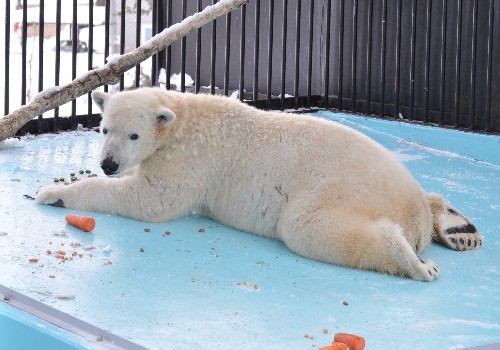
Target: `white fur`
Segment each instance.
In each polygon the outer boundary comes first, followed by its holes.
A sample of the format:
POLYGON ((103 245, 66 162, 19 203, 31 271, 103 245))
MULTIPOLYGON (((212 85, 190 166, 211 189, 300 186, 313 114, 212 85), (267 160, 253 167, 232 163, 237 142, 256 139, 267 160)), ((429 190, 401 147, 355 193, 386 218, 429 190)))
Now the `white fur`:
POLYGON ((157 89, 140 89, 111 96, 100 92, 93 92, 94 101, 103 110, 101 130, 107 129, 102 146, 101 160, 111 157, 118 165, 119 177, 99 177, 84 180, 68 186, 50 186, 42 188, 37 197, 39 203, 51 204, 61 199, 68 208, 109 213, 151 222, 164 222, 195 211, 235 228, 283 241, 292 251, 312 259, 353 267, 380 271, 428 281, 437 278, 439 271, 432 261, 422 262, 416 255, 431 242, 434 229, 434 217, 429 199, 404 166, 382 147, 364 135, 339 124, 305 115, 294 115, 261 111, 225 97, 185 94, 157 89), (132 134, 138 134, 138 140, 129 139, 132 134))

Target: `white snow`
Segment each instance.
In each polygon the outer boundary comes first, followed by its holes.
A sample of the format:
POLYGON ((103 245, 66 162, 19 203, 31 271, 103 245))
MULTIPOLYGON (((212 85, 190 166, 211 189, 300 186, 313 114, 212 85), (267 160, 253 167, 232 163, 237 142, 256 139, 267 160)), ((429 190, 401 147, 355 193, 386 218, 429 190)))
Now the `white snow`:
MULTIPOLYGON (((170 78, 170 83, 171 85, 175 85, 177 91, 181 91, 181 73, 174 73, 170 78)), ((194 84, 194 81, 191 76, 185 73, 184 75, 185 81, 185 85, 186 87, 190 86, 194 84)), ((166 82, 165 80, 165 82, 164 85, 166 82)))

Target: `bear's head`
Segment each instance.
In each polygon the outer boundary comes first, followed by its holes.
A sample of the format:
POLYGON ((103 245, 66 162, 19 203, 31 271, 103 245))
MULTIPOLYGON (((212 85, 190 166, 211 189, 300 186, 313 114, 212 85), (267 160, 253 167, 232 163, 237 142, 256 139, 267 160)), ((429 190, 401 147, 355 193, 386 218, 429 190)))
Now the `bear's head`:
POLYGON ((123 92, 113 95, 98 91, 92 93, 93 102, 102 110, 102 119, 100 128, 103 138, 100 157, 101 167, 106 175, 118 174, 137 165, 155 153, 163 144, 170 131, 172 123, 176 117, 175 113, 164 105, 162 98, 152 89, 140 89, 132 91, 123 92))

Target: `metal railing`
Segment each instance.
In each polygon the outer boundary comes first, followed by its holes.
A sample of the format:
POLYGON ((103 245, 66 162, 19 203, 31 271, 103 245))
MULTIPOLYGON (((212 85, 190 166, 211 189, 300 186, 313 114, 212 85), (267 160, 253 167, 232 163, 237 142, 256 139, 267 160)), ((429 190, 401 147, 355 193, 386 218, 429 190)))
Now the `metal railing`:
MULTIPOLYGON (((107 92, 144 86, 159 85, 182 91, 224 94, 264 109, 294 109, 331 108, 345 111, 496 133, 500 131, 500 0, 250 0, 247 5, 195 31, 122 76, 119 85, 103 87, 107 92)), ((107 57, 129 51, 163 29, 216 2, 216 0, 99 0, 86 2, 53 0, 25 1, 7 0, 5 5, 3 110, 5 114, 30 100, 36 91, 68 82, 96 65, 102 65, 107 57)), ((37 118, 19 132, 41 132, 97 125, 99 117, 91 103, 89 95, 37 118)))

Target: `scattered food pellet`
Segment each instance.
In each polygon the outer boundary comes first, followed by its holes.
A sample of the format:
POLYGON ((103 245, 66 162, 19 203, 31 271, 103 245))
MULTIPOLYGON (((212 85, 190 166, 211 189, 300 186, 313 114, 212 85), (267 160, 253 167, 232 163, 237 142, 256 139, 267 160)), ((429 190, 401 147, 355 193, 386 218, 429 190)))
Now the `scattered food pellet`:
POLYGON ((84 174, 84 170, 79 170, 79 174, 84 174))
POLYGON ((205 229, 203 228, 201 228, 197 231, 202 233, 205 232, 205 229))
POLYGON ((329 332, 329 330, 325 328, 322 330, 323 334, 328 334, 329 332))
POLYGON ((31 263, 38 263, 39 259, 38 261, 38 258, 30 258, 29 261, 31 263))
POLYGON ((105 262, 105 265, 110 265, 113 263, 111 262, 113 261, 109 260, 105 262))
POLYGON ((259 286, 256 284, 254 284, 253 287, 255 290, 259 289, 259 286))
POLYGON ((53 180, 55 183, 59 182, 59 179, 58 178, 54 178, 53 180))
POLYGON ((64 255, 62 256, 66 255, 66 252, 63 250, 59 250, 56 252, 60 255, 64 255))
POLYGON ((252 286, 252 283, 247 281, 246 281, 242 283, 246 286, 252 286))
POLYGON ((74 177, 75 175, 75 173, 73 172, 69 174, 71 175, 69 176, 74 177))
POLYGON ((141 247, 139 251, 142 253, 144 252, 144 249, 142 248, 141 247))
POLYGON ((77 251, 73 251, 72 254, 72 256, 77 256, 78 254, 78 252, 77 251))
POLYGON ((71 182, 72 180, 74 182, 78 180, 76 176, 72 176, 71 178, 71 182))
POLYGON ((59 177, 59 180, 60 182, 64 182, 65 180, 65 179, 61 177, 60 179, 59 177))
POLYGON ((112 252, 110 251, 112 250, 110 245, 105 246, 102 250, 102 251, 106 253, 112 252))
POLYGON ((73 242, 69 244, 73 247, 79 247, 82 245, 78 242, 73 242))
POLYGON ((164 235, 171 235, 171 232, 169 231, 165 231, 164 235))
POLYGON ((84 246, 83 249, 86 250, 91 250, 96 248, 92 245, 86 245, 88 246, 84 246))
POLYGON ((4 236, 8 235, 8 233, 4 231, 0 231, 0 236, 4 236))
POLYGON ((83 258, 83 254, 80 253, 77 255, 81 258, 83 258))
POLYGON ((311 339, 311 340, 315 338, 307 333, 305 333, 304 336, 304 338, 311 339))
POLYGON ((55 277, 54 275, 49 275, 48 277, 52 279, 56 278, 55 277))
POLYGON ((49 249, 48 248, 46 252, 48 252, 46 253, 50 255, 51 253, 52 255, 52 251, 49 249))
POLYGON ((89 169, 85 170, 85 173, 90 174, 91 172, 91 170, 87 170, 89 169))
POLYGON ((344 304, 342 305, 348 305, 348 302, 346 301, 341 302, 344 304))
POLYGON ((144 232, 149 232, 152 230, 149 228, 144 228, 144 232))

